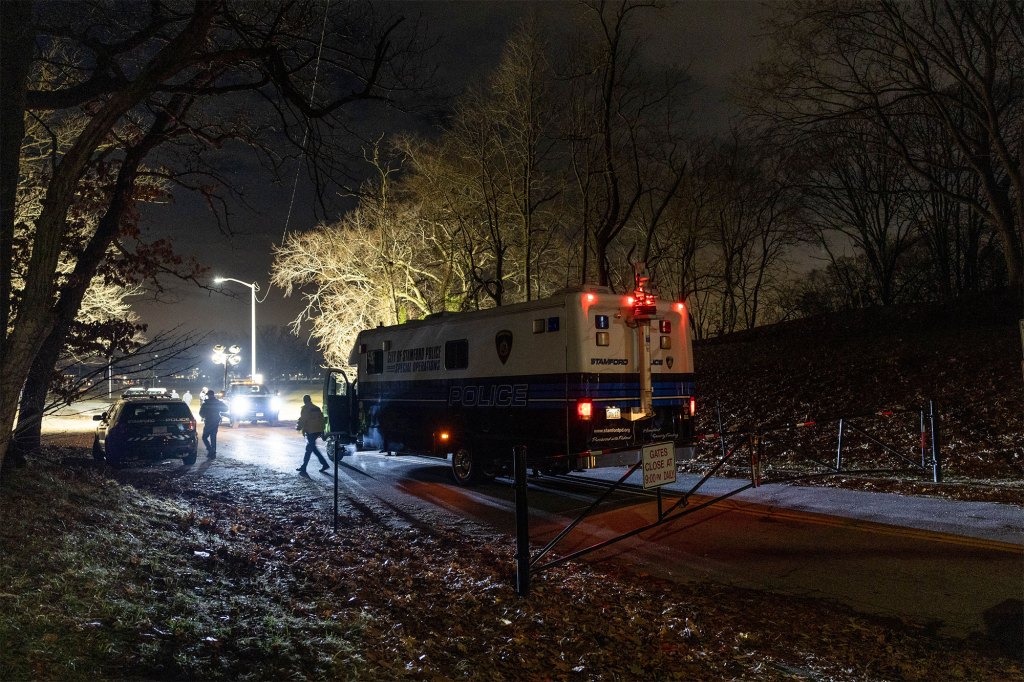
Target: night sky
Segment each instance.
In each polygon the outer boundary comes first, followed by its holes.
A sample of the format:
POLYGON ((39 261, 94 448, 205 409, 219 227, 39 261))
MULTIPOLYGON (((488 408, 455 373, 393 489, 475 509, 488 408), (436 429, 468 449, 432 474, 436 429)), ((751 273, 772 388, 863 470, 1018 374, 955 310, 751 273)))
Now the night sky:
MULTIPOLYGON (((232 205, 234 237, 221 235, 213 218, 197 198, 179 192, 171 204, 145 208, 143 229, 149 238, 170 235, 178 252, 195 256, 216 275, 258 282, 266 294, 274 244, 280 243, 285 227, 295 170, 294 164, 282 181, 276 182, 241 155, 230 160, 239 165, 234 175, 253 207, 232 205)), ((709 129, 721 128, 733 112, 724 100, 731 75, 752 65, 763 44, 757 36, 762 8, 757 2, 737 1, 678 2, 661 11, 649 13, 641 26, 645 56, 654 64, 686 67, 698 92, 693 96, 696 124, 709 129)), ((528 8, 535 10, 542 21, 554 25, 570 23, 570 6, 557 2, 405 2, 392 5, 423 14, 427 28, 440 40, 436 50, 445 89, 457 95, 469 82, 486 74, 497 63, 506 35, 528 8)), ((226 342, 234 329, 248 339, 250 307, 249 289, 228 283, 223 290, 236 295, 237 299, 168 281, 167 303, 136 301, 136 308, 152 332, 179 325, 213 333, 226 342)), ((286 299, 276 287, 257 308, 257 325, 284 325, 296 316, 302 305, 297 295, 286 299)), ((289 231, 312 229, 317 220, 311 208, 312 187, 301 171, 289 231)), ((381 119, 381 130, 397 130, 411 121, 381 119)))

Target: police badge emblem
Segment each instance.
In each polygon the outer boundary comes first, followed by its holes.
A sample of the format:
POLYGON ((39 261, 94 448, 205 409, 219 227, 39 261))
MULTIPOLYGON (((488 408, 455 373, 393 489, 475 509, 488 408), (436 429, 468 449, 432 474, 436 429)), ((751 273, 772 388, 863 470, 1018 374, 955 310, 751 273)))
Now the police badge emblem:
POLYGON ((498 356, 503 365, 505 364, 510 355, 513 338, 512 332, 507 330, 502 330, 497 333, 495 339, 496 348, 498 356))

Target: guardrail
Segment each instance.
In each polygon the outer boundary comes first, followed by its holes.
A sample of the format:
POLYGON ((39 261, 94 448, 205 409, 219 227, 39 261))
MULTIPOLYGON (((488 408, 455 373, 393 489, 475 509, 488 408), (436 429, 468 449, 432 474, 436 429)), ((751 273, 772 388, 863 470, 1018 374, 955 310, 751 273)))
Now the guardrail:
POLYGON ((898 408, 878 410, 868 413, 823 420, 805 420, 771 427, 732 431, 727 434, 723 428, 720 407, 716 407, 718 433, 699 435, 697 442, 718 442, 720 457, 690 490, 680 495, 668 510, 663 510, 661 488, 657 488, 658 520, 541 564, 542 559, 613 492, 620 487, 640 465, 639 461, 631 467, 537 553, 532 554, 529 544, 529 514, 525 447, 513 447, 516 518, 516 591, 522 597, 528 593, 532 575, 704 509, 764 483, 789 483, 843 473, 860 474, 907 471, 930 474, 935 483, 943 481, 940 453, 940 419, 937 403, 930 399, 927 405, 914 410, 898 408), (766 440, 781 433, 827 427, 831 424, 838 426, 834 464, 814 457, 807 457, 819 470, 766 480, 764 474, 766 440), (750 482, 690 507, 689 499, 743 448, 749 449, 750 482), (914 458, 870 432, 861 422, 869 418, 897 418, 904 415, 916 415, 919 439, 914 446, 914 458), (851 433, 860 435, 903 466, 899 468, 851 468, 843 450, 848 444, 846 436, 851 433))

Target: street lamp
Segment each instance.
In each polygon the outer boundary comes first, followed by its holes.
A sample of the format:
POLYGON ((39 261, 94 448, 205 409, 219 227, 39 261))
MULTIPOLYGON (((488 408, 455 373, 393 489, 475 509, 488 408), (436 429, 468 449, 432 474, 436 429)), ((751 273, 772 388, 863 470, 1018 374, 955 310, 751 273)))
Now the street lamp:
POLYGON ((223 365, 223 377, 222 390, 226 392, 227 388, 227 374, 229 365, 233 367, 239 364, 241 360, 239 354, 241 348, 237 345, 232 345, 226 349, 224 345, 218 344, 213 347, 212 362, 223 365))
POLYGON ((237 283, 250 288, 251 292, 251 370, 250 379, 257 382, 256 367, 256 293, 260 290, 259 285, 255 282, 247 283, 237 279, 228 277, 214 277, 214 283, 220 283, 228 281, 237 283))

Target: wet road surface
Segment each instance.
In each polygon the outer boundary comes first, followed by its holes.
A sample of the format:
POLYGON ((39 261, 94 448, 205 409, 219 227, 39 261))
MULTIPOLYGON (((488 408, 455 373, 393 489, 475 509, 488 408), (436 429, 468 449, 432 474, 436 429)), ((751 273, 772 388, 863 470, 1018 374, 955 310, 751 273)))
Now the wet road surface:
MULTIPOLYGON (((1024 599, 1024 545, 906 527, 732 499, 583 557, 582 562, 622 562, 638 572, 679 581, 703 581, 836 601, 863 612, 908 619, 947 634, 962 636, 985 629, 985 612, 1008 599, 1024 599)), ((511 548, 516 530, 513 486, 506 479, 466 489, 455 485, 445 461, 372 452, 346 453, 337 468, 342 514, 340 532, 346 532, 344 510, 353 504, 372 508, 391 523, 440 524, 482 534, 505 533, 511 548)), ((205 460, 202 447, 197 465, 188 469, 175 460, 125 473, 131 475, 209 476, 245 480, 246 484, 285 486, 320 502, 326 525, 332 524, 334 470, 322 475, 315 457, 310 461, 308 478, 294 471, 301 464, 305 441, 289 420, 275 426, 246 424, 220 429, 217 459, 205 460)), ((531 544, 536 552, 585 508, 598 493, 579 483, 542 478, 532 480, 529 492, 531 544)), ((564 555, 657 519, 653 498, 617 493, 597 512, 577 527, 556 550, 564 555)))

